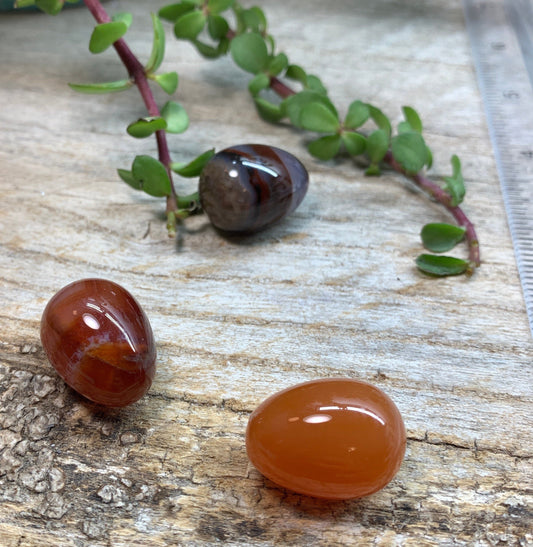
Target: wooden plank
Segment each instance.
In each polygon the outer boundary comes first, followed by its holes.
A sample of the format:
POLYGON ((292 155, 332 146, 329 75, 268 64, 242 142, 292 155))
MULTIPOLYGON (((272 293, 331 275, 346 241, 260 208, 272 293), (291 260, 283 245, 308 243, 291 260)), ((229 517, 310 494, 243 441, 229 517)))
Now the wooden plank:
MULTIPOLYGON (((8 545, 252 545, 531 545, 532 344, 459 1, 415 0, 407 6, 388 0, 337 1, 333 4, 273 0, 265 6, 278 45, 295 62, 322 76, 341 111, 356 97, 379 105, 397 121, 404 103, 419 109, 435 159, 434 174, 447 174, 452 152, 462 157, 468 188, 466 207, 481 237, 483 265, 473 278, 428 279, 416 271, 412 259, 422 251, 418 235, 422 223, 449 220, 441 210, 392 173, 370 180, 348 160, 325 164, 311 159, 304 148, 307 136, 259 121, 246 91, 247 79, 228 59, 208 62, 169 34, 164 68, 180 72, 179 99, 191 115, 188 134, 169 139, 174 160, 186 160, 206 149, 244 142, 266 142, 296 153, 311 171, 311 190, 299 210, 279 226, 248 239, 223 239, 201 216, 187 220, 175 243, 166 237, 162 202, 133 192, 116 178, 114 168, 128 166, 135 154, 155 152, 152 140, 135 141, 125 134, 126 124, 144 113, 136 92, 95 98, 72 93, 64 82, 114 79, 125 74, 112 51, 95 58, 85 50, 93 23, 84 9, 72 9, 53 19, 37 14, 11 14, 0 17, 0 105, 0 176, 0 276, 2 288, 0 355, 0 544, 8 545), (408 451, 400 473, 386 489, 363 500, 338 503, 313 500, 276 488, 247 463, 243 436, 250 411, 272 392, 306 379, 344 375, 373 382, 392 396, 402 412, 408 431, 408 451), (67 282, 87 276, 110 277, 134 293, 150 317, 158 345, 158 375, 147 397, 127 410, 105 410, 82 400, 59 380, 45 358, 39 340, 39 318, 49 297, 67 282)), ((128 40, 141 58, 150 52, 151 27, 145 3, 131 0, 126 7, 135 13, 128 40)), ((194 190, 194 183, 181 181, 182 191, 194 190)))

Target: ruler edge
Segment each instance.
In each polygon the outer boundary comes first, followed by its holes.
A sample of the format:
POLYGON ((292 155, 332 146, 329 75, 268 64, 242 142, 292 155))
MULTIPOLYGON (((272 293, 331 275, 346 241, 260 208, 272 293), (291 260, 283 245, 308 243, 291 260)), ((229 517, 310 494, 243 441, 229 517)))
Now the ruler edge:
MULTIPOLYGON (((472 14, 476 9, 475 3, 481 4, 475 0, 462 0, 463 11, 477 83, 479 88, 497 170, 500 185, 500 189, 504 204, 508 226, 510 230, 515 260, 518 271, 524 305, 529 324, 531 334, 533 337, 533 281, 526 281, 529 273, 525 271, 526 267, 521 246, 514 224, 514 208, 509 202, 509 184, 506 177, 500 144, 488 98, 489 94, 486 81, 483 76, 481 68, 484 59, 480 45, 476 43, 474 35, 474 27, 472 14)), ((514 28, 509 20, 504 3, 498 3, 505 18, 510 24, 508 28, 517 47, 526 78, 529 82, 531 76, 525 62, 523 49, 514 28)), ((492 2, 490 6, 495 6, 496 2, 492 2)))

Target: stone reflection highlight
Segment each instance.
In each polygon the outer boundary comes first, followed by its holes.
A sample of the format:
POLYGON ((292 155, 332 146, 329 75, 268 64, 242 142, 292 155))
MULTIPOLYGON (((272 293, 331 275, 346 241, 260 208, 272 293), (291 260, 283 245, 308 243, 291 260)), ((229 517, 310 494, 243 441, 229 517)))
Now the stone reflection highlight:
POLYGON ((381 417, 375 413, 367 409, 359 407, 349 406, 327 406, 323 407, 319 407, 321 411, 344 410, 358 412, 365 414, 369 416, 378 421, 381 425, 385 425, 385 423, 381 417))
POLYGON ((329 421, 333 418, 332 417, 331 415, 323 414, 312 414, 314 415, 306 416, 303 420, 304 422, 312 424, 324 423, 329 421))

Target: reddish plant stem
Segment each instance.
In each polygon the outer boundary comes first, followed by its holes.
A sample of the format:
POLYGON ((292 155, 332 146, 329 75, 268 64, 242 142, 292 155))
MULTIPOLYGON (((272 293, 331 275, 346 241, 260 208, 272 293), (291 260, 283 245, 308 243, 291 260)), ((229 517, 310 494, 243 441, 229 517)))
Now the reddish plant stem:
MULTIPOLYGON (((136 85, 144 102, 150 116, 159 117, 160 112, 147 79, 145 72, 144 67, 133 53, 123 38, 114 42, 113 46, 127 70, 131 78, 136 85)), ((166 207, 167 213, 173 212, 177 210, 177 197, 172 178, 172 172, 170 168, 171 160, 166 134, 164 130, 157 130, 156 137, 159 159, 166 169, 170 180, 171 191, 171 195, 167 197, 167 202, 166 207)), ((96 21, 100 24, 110 22, 111 19, 101 4, 99 0, 84 0, 84 2, 96 21)))
POLYGON ((270 77, 270 88, 277 94, 282 98, 286 98, 290 96, 295 94, 296 92, 276 77, 270 77))
MULTIPOLYGON (((413 174, 407 172, 403 168, 394 158, 390 149, 386 154, 383 161, 393 169, 411 180, 419 187, 445 207, 455 219, 458 224, 465 228, 465 237, 467 241, 469 252, 469 268, 467 272, 472 274, 476 267, 480 266, 481 262, 480 258, 479 241, 473 224, 459 206, 453 206, 450 194, 421 173, 413 174)), ((296 92, 276 77, 270 77, 270 88, 282 98, 287 98, 296 92)))
POLYGON ((459 225, 465 227, 465 237, 467 241, 469 252, 469 266, 468 273, 472 274, 476 267, 479 267, 481 263, 479 245, 479 241, 473 224, 459 206, 452 205, 452 199, 449 193, 442 189, 439 185, 432 181, 421 173, 413 174, 406 172, 403 168, 394 158, 390 149, 386 154, 383 161, 396 171, 402 174, 413 181, 413 182, 447 209, 459 225))

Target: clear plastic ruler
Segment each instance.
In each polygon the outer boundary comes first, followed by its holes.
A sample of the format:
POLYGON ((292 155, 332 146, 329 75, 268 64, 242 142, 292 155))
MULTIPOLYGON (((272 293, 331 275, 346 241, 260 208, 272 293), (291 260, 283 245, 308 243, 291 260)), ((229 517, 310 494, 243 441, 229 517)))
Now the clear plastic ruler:
POLYGON ((523 290, 530 328, 533 334, 533 5, 532 0, 463 0, 464 13, 471 43, 478 80, 485 107, 490 134, 493 146, 517 263, 523 290))

